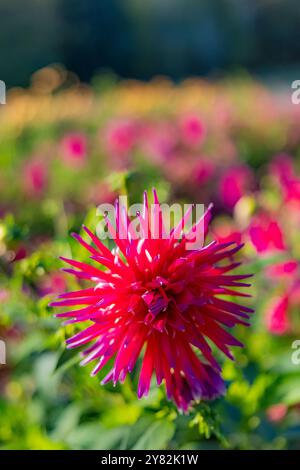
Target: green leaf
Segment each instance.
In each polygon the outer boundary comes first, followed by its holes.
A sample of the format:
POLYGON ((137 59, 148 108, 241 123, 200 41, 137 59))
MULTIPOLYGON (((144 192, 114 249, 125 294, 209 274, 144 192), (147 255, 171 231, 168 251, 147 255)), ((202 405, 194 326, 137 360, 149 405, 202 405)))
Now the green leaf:
POLYGON ((165 449, 172 438, 175 432, 175 427, 173 422, 167 421, 155 421, 147 430, 138 440, 134 446, 132 450, 158 450, 165 449))
POLYGON ((79 362, 80 358, 78 352, 74 352, 74 350, 66 349, 65 348, 60 356, 59 356, 54 372, 62 371, 66 370, 74 365, 79 362))

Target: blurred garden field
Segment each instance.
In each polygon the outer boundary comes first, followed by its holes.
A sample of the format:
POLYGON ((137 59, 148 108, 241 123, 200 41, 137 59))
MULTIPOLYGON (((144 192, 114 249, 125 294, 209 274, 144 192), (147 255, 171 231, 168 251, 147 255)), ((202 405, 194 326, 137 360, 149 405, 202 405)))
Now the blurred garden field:
POLYGON ((0 449, 300 449, 300 359, 299 348, 300 330, 300 106, 291 104, 290 89, 284 94, 266 88, 245 74, 214 82, 192 77, 176 84, 163 76, 149 81, 121 80, 109 73, 95 76, 89 85, 80 83, 77 77, 60 66, 45 67, 34 74, 29 89, 12 88, 0 111, 0 336, 7 344, 7 365, 0 365, 0 449), (248 305, 256 309, 249 328, 235 327, 236 336, 246 347, 234 350, 235 362, 219 355, 227 390, 225 396, 214 401, 197 403, 189 414, 180 414, 174 405, 166 399, 164 387, 153 384, 149 396, 138 401, 136 394, 137 370, 121 385, 100 385, 100 377, 89 377, 90 367, 81 368, 78 351, 65 349, 65 339, 80 327, 71 324, 63 328, 48 304, 61 292, 76 289, 77 281, 64 275, 59 255, 84 260, 86 253, 70 236, 71 232, 82 233, 82 223, 95 230, 97 222, 96 207, 102 203, 112 203, 119 194, 127 195, 130 203, 141 202, 144 189, 149 191, 156 186, 161 202, 214 204, 209 238, 225 242, 230 240, 246 243, 239 257, 243 262, 241 272, 254 273, 248 305))

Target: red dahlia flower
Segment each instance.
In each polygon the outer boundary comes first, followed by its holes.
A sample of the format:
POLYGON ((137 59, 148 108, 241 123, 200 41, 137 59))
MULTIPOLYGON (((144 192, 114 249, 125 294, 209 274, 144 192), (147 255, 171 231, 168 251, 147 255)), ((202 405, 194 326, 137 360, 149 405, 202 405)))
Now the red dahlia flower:
POLYGON ((166 237, 164 232, 162 212, 154 190, 154 207, 161 230, 154 226, 155 236, 146 193, 142 214, 138 214, 141 232, 140 240, 133 236, 127 215, 122 222, 116 215, 116 230, 107 218, 107 224, 118 247, 112 252, 87 228, 83 227, 93 243, 89 244, 76 234, 72 235, 91 253, 91 259, 103 266, 105 271, 84 262, 61 258, 73 267, 64 270, 80 279, 85 279, 94 284, 88 288, 59 295, 60 300, 50 305, 57 307, 81 306, 77 309, 56 315, 67 319, 66 323, 91 322, 88 326, 67 341, 69 348, 92 343, 83 353, 82 365, 96 361, 92 375, 97 374, 109 360, 113 359, 112 369, 101 383, 123 381, 128 373, 132 372, 139 356, 143 355, 138 387, 138 398, 148 394, 153 372, 158 384, 165 383, 168 399, 173 399, 180 410, 187 411, 193 400, 212 399, 224 393, 224 383, 221 377, 221 368, 213 356, 208 340, 213 343, 231 359, 230 346, 243 346, 224 327, 233 327, 237 324, 247 325, 248 314, 253 310, 226 299, 223 295, 248 296, 233 289, 250 285, 242 282, 249 275, 227 274, 240 264, 232 261, 232 257, 242 246, 235 243, 218 243, 214 241, 202 248, 188 249, 188 242, 202 229, 206 236, 210 214, 210 208, 188 233, 183 235, 182 231, 191 213, 191 207, 181 221, 166 237), (124 232, 124 223, 128 234, 126 239, 119 234, 124 232))

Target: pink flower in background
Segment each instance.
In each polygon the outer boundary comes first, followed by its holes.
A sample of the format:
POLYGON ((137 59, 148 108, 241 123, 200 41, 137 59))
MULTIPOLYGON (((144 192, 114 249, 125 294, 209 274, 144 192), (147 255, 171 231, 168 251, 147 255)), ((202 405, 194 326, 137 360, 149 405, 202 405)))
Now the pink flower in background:
POLYGON ((89 204, 91 203, 95 205, 98 205, 102 203, 108 203, 113 204, 115 199, 117 195, 116 192, 112 191, 109 184, 108 184, 104 181, 99 181, 90 185, 86 192, 86 199, 89 204))
POLYGON ((104 132, 104 140, 106 149, 108 153, 114 156, 127 156, 132 150, 136 142, 137 136, 137 127, 135 122, 131 120, 127 119, 120 119, 112 121, 108 124, 104 132))
POLYGON ((65 280, 65 275, 64 275, 60 273, 53 273, 43 279, 39 287, 39 292, 41 296, 43 296, 51 294, 59 294, 65 291, 67 287, 66 278, 65 280))
POLYGON ((289 297, 291 305, 294 306, 299 307, 300 305, 300 280, 299 276, 295 276, 293 280, 293 282, 290 289, 289 290, 289 297))
POLYGON ((300 199, 300 180, 297 176, 295 172, 294 163, 292 157, 286 154, 281 154, 275 157, 270 166, 271 175, 273 175, 278 182, 283 193, 283 197, 286 203, 291 203, 296 202, 298 206, 300 199))
POLYGON ((282 230, 278 222, 265 214, 260 214, 252 223, 249 228, 249 233, 250 239, 252 243, 256 249, 258 253, 263 253, 271 251, 284 251, 286 248, 285 244, 282 230))
POLYGON ((299 203, 300 201, 300 179, 297 179, 290 183, 286 188, 286 201, 289 202, 295 202, 299 203))
POLYGON ((200 184, 204 184, 211 179, 215 172, 216 167, 215 163, 209 160, 208 157, 200 157, 195 166, 194 171, 194 177, 197 183, 200 184))
POLYGON ((181 120, 179 125, 181 138, 183 142, 187 145, 192 147, 196 147, 200 145, 203 141, 205 137, 206 133, 205 125, 201 119, 197 115, 193 114, 185 115, 181 120))
POLYGON ((244 196, 251 187, 253 183, 253 176, 252 172, 248 166, 244 165, 240 165, 231 167, 224 172, 220 180, 219 186, 220 198, 224 206, 230 209, 232 209, 242 196, 244 196))
POLYGON ((23 173, 23 184, 24 190, 28 196, 35 198, 36 197, 40 197, 44 192, 46 188, 48 181, 48 166, 45 161, 41 158, 33 158, 33 159, 26 161, 24 166, 23 173))
POLYGON ((77 168, 83 166, 86 160, 87 154, 87 139, 86 135, 81 132, 70 132, 64 136, 61 142, 62 152, 64 161, 68 166, 77 168))
POLYGON ((113 224, 107 218, 106 223, 118 247, 111 252, 88 228, 83 227, 93 244, 89 244, 78 235, 73 236, 87 249, 94 264, 61 258, 72 267, 64 270, 80 279, 89 280, 90 287, 59 295, 59 300, 50 305, 57 307, 66 307, 72 309, 56 315, 71 323, 87 324, 81 331, 67 341, 69 349, 92 343, 83 353, 82 365, 97 361, 91 375, 95 375, 110 361, 112 369, 101 383, 124 381, 126 376, 135 367, 138 357, 142 354, 142 363, 138 386, 138 398, 148 394, 152 377, 154 373, 158 384, 165 383, 168 398, 173 399, 180 410, 187 411, 194 400, 212 399, 223 393, 225 389, 220 366, 214 357, 208 340, 213 343, 227 356, 233 360, 230 346, 243 346, 225 328, 231 328, 238 324, 249 325, 248 320, 251 309, 223 297, 229 295, 248 297, 235 289, 250 286, 243 281, 250 276, 229 273, 240 264, 233 262, 233 257, 240 249, 242 245, 230 242, 222 244, 214 242, 196 249, 188 249, 189 243, 199 234, 207 234, 211 214, 209 208, 205 214, 184 237, 178 238, 191 214, 191 207, 180 223, 166 237, 160 205, 154 190, 154 212, 150 210, 146 193, 142 213, 138 213, 141 232, 141 238, 135 237, 124 210, 120 212, 116 202, 116 218, 113 224), (195 354, 194 348, 198 349, 201 358, 195 354))
POLYGON ((285 261, 280 263, 276 263, 272 265, 267 267, 265 271, 267 275, 271 278, 277 279, 280 278, 292 278, 296 275, 295 274, 298 269, 298 265, 297 261, 291 260, 287 261, 285 261))
POLYGON ((284 185, 292 181, 295 177, 294 167, 293 160, 291 156, 287 154, 279 154, 274 157, 270 165, 270 169, 271 175, 275 177, 280 183, 284 185))
POLYGON ((26 247, 22 244, 19 244, 19 246, 15 248, 15 250, 10 254, 12 254, 12 258, 10 260, 11 264, 13 262, 19 261, 27 257, 27 251, 26 247))
POLYGON ((289 304, 289 299, 287 294, 283 294, 282 296, 276 297, 272 299, 270 304, 268 307, 265 320, 268 331, 274 334, 278 335, 282 335, 286 333, 290 330, 290 323, 288 314, 289 304))
POLYGON ((162 162, 168 163, 168 159, 172 158, 173 152, 177 144, 176 139, 174 128, 170 123, 164 122, 159 122, 155 124, 144 125, 141 130, 139 138, 139 143, 142 149, 145 153, 147 155, 154 158, 158 162, 164 161, 162 162))
POLYGON ((242 235, 241 231, 236 228, 231 222, 223 221, 221 221, 223 222, 214 227, 213 232, 214 238, 220 243, 226 243, 232 241, 236 242, 237 244, 241 244, 242 240, 242 235))
POLYGON ((3 303, 4 303, 10 298, 10 294, 8 290, 3 288, 0 288, 0 304, 3 303))
POLYGON ((288 409, 288 408, 285 404, 281 403, 279 403, 269 407, 267 410, 267 415, 270 421, 276 423, 282 421, 282 419, 286 416, 288 409))
POLYGON ((290 319, 290 314, 293 307, 299 308, 300 304, 300 285, 298 267, 298 263, 293 260, 289 260, 266 267, 266 274, 272 279, 276 280, 280 285, 284 287, 284 292, 279 296, 272 299, 267 308, 265 319, 265 323, 268 330, 272 333, 278 335, 282 335, 292 331, 292 325, 290 319))
POLYGON ((187 188, 194 193, 195 189, 198 185, 195 179, 193 180, 192 176, 195 176, 193 172, 193 168, 195 163, 193 157, 189 152, 183 152, 179 151, 173 151, 168 160, 164 161, 162 165, 166 178, 178 187, 187 188))

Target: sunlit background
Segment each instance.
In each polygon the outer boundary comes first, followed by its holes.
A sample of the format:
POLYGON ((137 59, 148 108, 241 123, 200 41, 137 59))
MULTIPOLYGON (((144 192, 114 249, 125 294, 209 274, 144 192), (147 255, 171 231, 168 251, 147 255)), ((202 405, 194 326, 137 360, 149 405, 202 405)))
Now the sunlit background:
POLYGON ((292 104, 292 82, 300 79, 300 5, 298 0, 143 0, 9 0, 0 1, 1 79, 7 84, 7 103, 0 106, 0 334, 7 347, 6 365, 0 365, 0 446, 4 449, 280 449, 300 447, 300 355, 296 341, 300 339, 300 104, 292 104), (153 383, 149 396, 138 401, 136 391, 138 367, 122 386, 99 386, 102 376, 91 378, 89 367, 80 368, 78 351, 66 351, 64 342, 78 326, 63 327, 48 304, 59 293, 76 288, 76 281, 61 273, 61 255, 84 260, 87 254, 69 235, 74 231, 82 233, 82 222, 94 229, 97 223, 96 205, 112 201, 120 194, 127 194, 130 202, 140 202, 144 190, 150 191, 155 186, 162 202, 215 203, 209 239, 244 242, 241 272, 254 272, 252 297, 245 302, 256 310, 249 328, 235 328, 235 335, 246 345, 243 349, 234 348, 235 363, 218 354, 227 388, 227 395, 211 403, 202 402, 194 406, 189 415, 181 415, 165 396, 164 388, 153 383))

